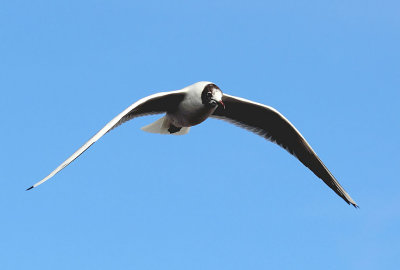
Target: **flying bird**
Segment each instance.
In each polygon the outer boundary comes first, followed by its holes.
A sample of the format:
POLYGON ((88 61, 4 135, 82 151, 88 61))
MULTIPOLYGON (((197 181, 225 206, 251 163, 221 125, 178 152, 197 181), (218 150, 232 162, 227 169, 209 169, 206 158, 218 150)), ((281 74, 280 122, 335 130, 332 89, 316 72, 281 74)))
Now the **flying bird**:
POLYGON ((348 204, 359 207, 339 183, 323 163, 302 135, 283 115, 273 108, 265 105, 242 98, 224 94, 217 85, 211 82, 201 81, 176 91, 157 93, 141 99, 131 105, 108 123, 73 154, 46 177, 27 189, 27 191, 47 181, 77 158, 102 136, 127 121, 140 116, 166 113, 163 117, 153 123, 142 128, 145 132, 164 134, 183 135, 188 133, 190 128, 201 123, 210 117, 224 120, 250 131, 282 147, 295 157, 308 168, 348 204))

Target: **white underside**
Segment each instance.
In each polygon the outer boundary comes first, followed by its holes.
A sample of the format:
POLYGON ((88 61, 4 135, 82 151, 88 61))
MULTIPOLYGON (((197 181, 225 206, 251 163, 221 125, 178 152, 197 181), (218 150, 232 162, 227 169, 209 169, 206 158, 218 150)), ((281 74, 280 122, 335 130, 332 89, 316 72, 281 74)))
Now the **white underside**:
POLYGON ((171 121, 165 116, 148 125, 141 128, 141 130, 145 131, 145 132, 161 134, 183 135, 189 133, 190 127, 182 127, 181 130, 175 133, 171 133, 167 130, 170 128, 171 121))

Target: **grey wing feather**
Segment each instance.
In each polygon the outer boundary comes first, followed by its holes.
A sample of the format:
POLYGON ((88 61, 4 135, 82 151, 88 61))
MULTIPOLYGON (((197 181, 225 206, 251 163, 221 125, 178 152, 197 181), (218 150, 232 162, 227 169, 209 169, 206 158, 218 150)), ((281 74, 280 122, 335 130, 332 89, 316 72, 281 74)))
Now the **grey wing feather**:
POLYGON ((67 166, 82 154, 93 144, 104 135, 111 130, 125 122, 139 116, 150 114, 154 114, 166 112, 175 108, 184 97, 185 93, 181 90, 168 92, 162 92, 141 99, 130 106, 114 118, 108 123, 82 146, 47 176, 26 190, 34 188, 48 180, 67 166))
POLYGON ((265 105, 241 98, 224 94, 223 99, 226 109, 218 108, 212 116, 232 123, 257 134, 277 144, 285 149, 294 156, 307 167, 317 176, 325 182, 332 190, 349 204, 358 207, 357 205, 335 178, 323 163, 302 135, 283 115, 273 108, 265 105))

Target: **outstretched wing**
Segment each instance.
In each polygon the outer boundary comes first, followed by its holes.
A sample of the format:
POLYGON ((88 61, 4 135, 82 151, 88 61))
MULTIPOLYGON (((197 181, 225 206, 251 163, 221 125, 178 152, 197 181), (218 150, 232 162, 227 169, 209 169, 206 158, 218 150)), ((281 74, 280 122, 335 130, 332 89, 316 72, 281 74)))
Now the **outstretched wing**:
POLYGON ((185 92, 181 90, 176 91, 158 93, 141 99, 130 106, 118 115, 108 123, 65 161, 43 179, 27 189, 27 191, 43 183, 51 178, 67 166, 89 148, 94 143, 104 135, 111 130, 127 121, 139 116, 169 112, 174 111, 185 96, 185 92))
POLYGON ((294 156, 307 167, 317 176, 321 179, 334 191, 349 204, 357 207, 357 205, 347 193, 319 158, 311 147, 297 129, 281 114, 278 111, 271 107, 245 99, 224 94, 222 99, 226 107, 225 109, 218 107, 212 116, 230 122, 257 134, 277 144, 285 149, 294 156))

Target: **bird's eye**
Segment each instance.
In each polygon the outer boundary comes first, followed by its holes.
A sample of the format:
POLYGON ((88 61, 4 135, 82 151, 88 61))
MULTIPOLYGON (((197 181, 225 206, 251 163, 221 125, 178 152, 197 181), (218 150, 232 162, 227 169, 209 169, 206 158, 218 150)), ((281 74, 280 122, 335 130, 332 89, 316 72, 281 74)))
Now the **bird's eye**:
POLYGON ((212 93, 211 92, 207 92, 207 97, 211 98, 212 97, 212 93))

